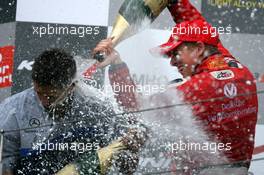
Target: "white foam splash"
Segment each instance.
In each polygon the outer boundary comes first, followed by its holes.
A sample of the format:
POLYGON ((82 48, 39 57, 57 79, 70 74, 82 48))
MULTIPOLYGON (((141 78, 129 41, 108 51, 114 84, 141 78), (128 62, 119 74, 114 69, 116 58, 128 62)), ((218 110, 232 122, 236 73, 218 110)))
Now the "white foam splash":
MULTIPOLYGON (((188 170, 194 167, 200 167, 208 165, 227 163, 227 160, 223 154, 216 149, 214 153, 212 150, 181 150, 172 152, 170 144, 179 143, 179 139, 186 144, 191 143, 203 145, 206 143, 209 144, 215 144, 209 138, 207 133, 203 129, 203 125, 194 118, 190 106, 184 105, 145 112, 142 113, 142 122, 151 129, 152 135, 143 152, 140 162, 139 171, 151 172, 156 171, 182 169, 188 170), (176 166, 174 168, 170 167, 174 165, 176 166)), ((180 97, 180 94, 174 88, 173 90, 169 90, 163 93, 157 94, 149 98, 142 100, 142 108, 146 109, 178 104, 182 104, 183 102, 180 97)), ((216 174, 217 171, 214 168, 213 172, 216 174)), ((220 167, 221 172, 220 174, 224 172, 220 167)), ((208 175, 211 170, 207 170, 208 175)))

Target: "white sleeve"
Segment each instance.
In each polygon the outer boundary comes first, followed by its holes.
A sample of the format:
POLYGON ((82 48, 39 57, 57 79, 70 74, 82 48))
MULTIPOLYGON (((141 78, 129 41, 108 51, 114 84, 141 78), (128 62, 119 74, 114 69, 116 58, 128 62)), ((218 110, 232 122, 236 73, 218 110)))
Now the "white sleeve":
MULTIPOLYGON (((20 136, 19 131, 15 132, 4 132, 3 146, 2 161, 2 168, 3 172, 7 170, 12 171, 17 159, 19 155, 20 140, 20 136)), ((10 130, 19 129, 19 128, 16 117, 16 108, 14 104, 8 102, 6 103, 0 104, 0 129, 6 131, 10 130)))

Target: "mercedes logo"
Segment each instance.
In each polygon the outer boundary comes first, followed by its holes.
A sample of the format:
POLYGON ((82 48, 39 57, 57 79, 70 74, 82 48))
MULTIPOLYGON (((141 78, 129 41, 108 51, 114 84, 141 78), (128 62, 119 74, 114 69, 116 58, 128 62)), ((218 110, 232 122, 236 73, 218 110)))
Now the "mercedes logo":
POLYGON ((31 127, 35 127, 40 126, 40 121, 38 119, 34 118, 32 118, 31 120, 30 118, 29 124, 31 127))

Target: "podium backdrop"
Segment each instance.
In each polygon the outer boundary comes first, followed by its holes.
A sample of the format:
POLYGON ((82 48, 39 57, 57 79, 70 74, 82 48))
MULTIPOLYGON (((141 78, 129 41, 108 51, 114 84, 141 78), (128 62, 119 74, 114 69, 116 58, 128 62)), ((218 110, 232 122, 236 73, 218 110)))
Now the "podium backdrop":
MULTIPOLYGON (((63 48, 73 54, 88 57, 91 50, 101 39, 106 38, 110 31, 116 14, 123 0, 28 0, 0 0, 0 101, 13 94, 17 93, 32 86, 30 75, 34 58, 44 50, 50 48, 63 48), (13 85, 10 82, 12 75, 13 85)), ((230 50, 233 55, 250 68, 257 78, 264 74, 264 47, 264 20, 263 16, 264 12, 264 4, 262 0, 250 1, 234 0, 226 1, 204 0, 193 0, 191 1, 215 27, 232 25, 232 34, 220 35, 225 46, 230 50)), ((154 58, 148 52, 149 49, 166 41, 170 35, 170 31, 174 24, 167 10, 165 10, 154 23, 151 27, 135 36, 122 42, 117 48, 123 59, 127 62, 136 83, 143 85, 164 83, 180 76, 171 66, 170 68, 168 59, 154 58)), ((258 130, 259 133, 263 132, 264 116, 264 94, 259 95, 259 104, 260 114, 258 130)), ((255 174, 263 174, 263 169, 258 169, 258 164, 253 162, 252 167, 255 174)), ((258 90, 264 90, 264 83, 258 83, 258 90)), ((263 145, 264 141, 257 137, 257 145, 263 145)))

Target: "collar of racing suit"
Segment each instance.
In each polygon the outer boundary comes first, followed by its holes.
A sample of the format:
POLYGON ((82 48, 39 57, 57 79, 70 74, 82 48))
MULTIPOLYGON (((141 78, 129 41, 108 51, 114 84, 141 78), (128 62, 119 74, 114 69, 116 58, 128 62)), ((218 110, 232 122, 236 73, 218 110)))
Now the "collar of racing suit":
POLYGON ((227 69, 231 67, 238 67, 239 62, 235 59, 232 57, 226 57, 220 53, 217 53, 213 54, 204 58, 201 63, 196 66, 195 69, 195 73, 192 75, 198 74, 202 72, 218 70, 225 69, 227 69))

